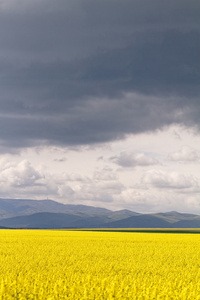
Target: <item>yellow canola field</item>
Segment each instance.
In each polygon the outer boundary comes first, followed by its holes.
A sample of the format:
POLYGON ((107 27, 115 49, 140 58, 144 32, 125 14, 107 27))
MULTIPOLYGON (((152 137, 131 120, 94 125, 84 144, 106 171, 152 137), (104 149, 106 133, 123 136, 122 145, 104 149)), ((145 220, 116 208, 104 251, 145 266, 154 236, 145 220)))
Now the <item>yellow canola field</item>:
POLYGON ((0 230, 0 299, 50 299, 68 299, 72 300, 109 299, 195 299, 200 299, 200 234, 192 234, 142 233, 68 231, 28 230, 0 230))

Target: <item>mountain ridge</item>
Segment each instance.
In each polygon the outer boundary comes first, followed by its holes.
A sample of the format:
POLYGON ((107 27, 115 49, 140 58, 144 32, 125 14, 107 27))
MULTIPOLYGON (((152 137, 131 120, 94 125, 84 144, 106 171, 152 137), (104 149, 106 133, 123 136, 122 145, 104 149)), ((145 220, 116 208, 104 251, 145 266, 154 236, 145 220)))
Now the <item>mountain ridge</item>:
POLYGON ((144 214, 125 209, 114 211, 104 208, 83 205, 65 204, 50 200, 12 199, 4 199, 0 198, 0 228, 70 228, 200 228, 200 215, 185 213, 180 213, 176 211, 155 213, 144 214))

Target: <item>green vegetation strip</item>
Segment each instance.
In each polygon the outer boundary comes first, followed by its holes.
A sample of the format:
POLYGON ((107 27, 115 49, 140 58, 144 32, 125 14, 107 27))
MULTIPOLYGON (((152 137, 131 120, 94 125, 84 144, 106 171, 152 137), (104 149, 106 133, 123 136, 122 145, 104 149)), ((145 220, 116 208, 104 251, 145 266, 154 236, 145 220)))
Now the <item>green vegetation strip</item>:
POLYGON ((199 234, 200 232, 200 228, 192 228, 186 229, 188 228, 181 229, 177 228, 173 229, 163 228, 165 229, 159 228, 154 229, 150 228, 136 229, 132 228, 128 229, 119 229, 121 228, 113 229, 108 229, 104 228, 102 229, 76 229, 74 230, 81 231, 90 231, 107 232, 123 232, 148 233, 168 233, 185 234, 199 234))

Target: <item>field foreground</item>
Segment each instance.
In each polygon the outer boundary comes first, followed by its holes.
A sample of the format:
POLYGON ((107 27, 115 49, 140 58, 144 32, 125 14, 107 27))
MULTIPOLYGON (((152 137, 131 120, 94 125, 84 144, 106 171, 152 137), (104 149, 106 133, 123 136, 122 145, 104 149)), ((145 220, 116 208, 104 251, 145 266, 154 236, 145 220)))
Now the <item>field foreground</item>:
POLYGON ((26 230, 0 230, 0 299, 68 299, 72 300, 109 299, 200 299, 200 234, 140 233, 116 232, 64 231, 26 230))

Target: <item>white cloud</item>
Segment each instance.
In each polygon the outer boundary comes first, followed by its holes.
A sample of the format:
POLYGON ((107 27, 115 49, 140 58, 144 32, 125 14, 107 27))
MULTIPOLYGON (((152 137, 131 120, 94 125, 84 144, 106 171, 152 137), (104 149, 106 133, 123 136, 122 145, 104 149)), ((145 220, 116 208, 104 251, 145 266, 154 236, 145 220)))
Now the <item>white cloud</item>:
POLYGON ((110 160, 115 163, 122 167, 129 168, 129 167, 144 166, 148 166, 155 165, 159 164, 159 161, 153 157, 146 155, 143 153, 133 153, 121 152, 120 155, 111 157, 110 160))
POLYGON ((17 162, 4 159, 0 161, 0 197, 27 198, 40 199, 49 198, 66 203, 82 203, 88 205, 101 205, 101 203, 112 203, 116 195, 119 195, 124 188, 124 185, 119 181, 115 172, 110 167, 106 166, 101 169, 98 169, 88 176, 69 172, 50 172, 46 166, 40 165, 40 167, 33 167, 29 160, 25 160, 17 162))
POLYGON ((183 146, 179 151, 170 153, 168 155, 168 160, 172 161, 185 162, 196 162, 200 160, 200 152, 188 146, 183 146))
POLYGON ((104 207, 115 210, 125 208, 139 212, 151 212, 177 210, 178 211, 200 213, 200 208, 199 195, 200 191, 199 168, 199 164, 192 163, 178 163, 174 160, 166 160, 168 153, 177 152, 177 149, 181 149, 182 145, 191 145, 189 150, 200 149, 199 136, 178 127, 172 127, 165 130, 153 133, 130 136, 125 141, 118 141, 108 144, 108 147, 101 146, 73 151, 72 149, 47 147, 41 148, 39 152, 35 150, 25 150, 19 155, 0 155, 0 197, 13 198, 45 199, 47 198, 64 203, 75 204, 81 204, 104 207), (108 160, 110 156, 117 158, 129 158, 135 167, 126 167, 122 168, 112 160, 108 160), (181 140, 177 139, 172 133, 175 129, 181 136, 181 140), (151 158, 156 159, 159 157, 160 162, 150 165, 155 162, 147 159, 151 158), (61 162, 54 159, 59 158, 67 158, 61 162), (156 154, 152 157, 145 153, 156 154), (97 157, 105 158, 97 160, 97 157))
POLYGON ((47 194, 48 196, 47 188, 44 175, 42 171, 33 166, 28 160, 23 160, 19 162, 16 162, 12 160, 2 159, 0 162, 0 197, 11 198, 25 198, 40 199, 45 197, 45 199, 47 194))
POLYGON ((170 211, 175 210, 175 211, 191 213, 198 213, 200 209, 199 194, 195 193, 191 194, 176 193, 171 189, 152 189, 154 188, 143 190, 132 188, 127 188, 117 197, 115 199, 116 206, 126 208, 138 212, 149 213, 170 211))
POLYGON ((117 175, 116 174, 109 166, 105 166, 102 170, 95 171, 93 177, 93 178, 96 182, 101 181, 103 182, 108 181, 115 181, 117 179, 117 175))
POLYGON ((149 170, 144 174, 142 178, 142 182, 146 184, 149 184, 157 188, 172 189, 199 189, 199 184, 198 180, 195 176, 186 174, 182 174, 175 172, 168 173, 160 170, 149 170))
POLYGON ((1 172, 0 173, 0 183, 1 187, 6 186, 25 187, 35 185, 37 185, 39 180, 43 177, 42 176, 37 170, 33 168, 30 162, 26 160, 24 160, 17 164, 15 164, 9 161, 5 160, 1 162, 0 167, 1 172))
POLYGON ((121 194, 125 187, 119 180, 116 175, 116 173, 107 167, 106 167, 101 170, 95 171, 94 173, 90 178, 90 180, 80 181, 73 184, 73 188, 75 192, 74 197, 73 199, 76 201, 80 201, 87 202, 92 205, 96 204, 100 204, 106 202, 106 203, 110 203, 114 201, 115 197, 121 194))
POLYGON ((73 189, 69 186, 65 184, 63 185, 59 185, 57 191, 58 195, 62 197, 71 196, 75 193, 73 189))

